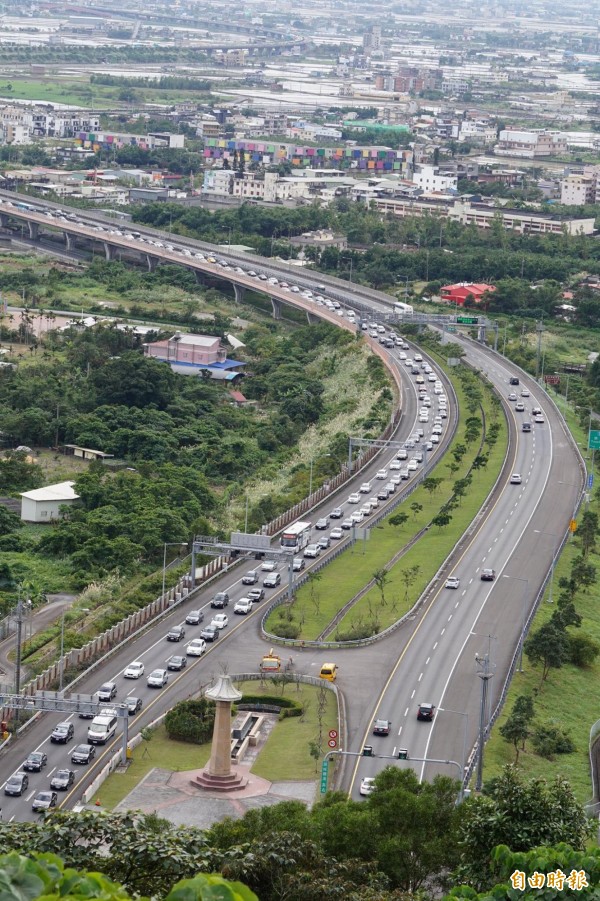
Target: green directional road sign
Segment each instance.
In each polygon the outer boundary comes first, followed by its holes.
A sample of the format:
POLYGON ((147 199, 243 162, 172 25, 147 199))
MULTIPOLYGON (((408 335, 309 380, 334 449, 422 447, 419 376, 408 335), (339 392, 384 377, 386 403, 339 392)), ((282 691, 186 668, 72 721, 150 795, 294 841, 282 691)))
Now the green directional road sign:
POLYGON ((592 450, 600 450, 600 430, 589 430, 589 439, 588 448, 592 450))
POLYGON ((327 793, 328 783, 328 775, 329 761, 326 759, 324 759, 322 765, 321 777, 320 792, 323 794, 327 793))
POLYGON ((458 316, 456 320, 458 324, 470 324, 468 325, 478 324, 478 317, 468 316, 458 316))

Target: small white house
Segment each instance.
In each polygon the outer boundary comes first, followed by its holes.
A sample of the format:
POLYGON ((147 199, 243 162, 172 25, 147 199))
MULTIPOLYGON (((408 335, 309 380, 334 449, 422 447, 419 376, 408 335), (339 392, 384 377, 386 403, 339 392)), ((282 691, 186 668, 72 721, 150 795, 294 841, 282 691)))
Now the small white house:
POLYGON ((74 481, 66 481, 21 493, 22 500, 21 517, 23 521, 39 523, 49 522, 60 518, 60 506, 72 505, 80 496, 73 491, 74 481))

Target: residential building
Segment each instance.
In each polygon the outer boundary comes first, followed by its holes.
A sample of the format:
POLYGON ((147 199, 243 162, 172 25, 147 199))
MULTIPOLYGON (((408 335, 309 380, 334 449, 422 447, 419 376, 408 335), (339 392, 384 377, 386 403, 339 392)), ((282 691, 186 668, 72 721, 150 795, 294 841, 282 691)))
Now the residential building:
POLYGON ((566 139, 560 133, 541 130, 520 130, 516 128, 507 128, 500 131, 498 141, 494 149, 497 154, 527 158, 534 158, 554 156, 566 153, 568 149, 566 139))
POLYGON ((561 191, 560 196, 561 203, 565 205, 575 205, 594 204, 596 201, 596 195, 597 179, 590 175, 576 174, 572 174, 563 179, 560 184, 561 191))
POLYGON ((183 374, 198 375, 203 370, 207 370, 211 378, 232 381, 242 374, 234 369, 246 365, 239 361, 228 359, 226 350, 219 337, 190 334, 183 334, 178 332, 170 338, 144 345, 144 355, 169 364, 174 371, 183 374))
POLYGON ((443 286, 441 289, 441 301, 458 306, 464 306, 466 299, 471 298, 476 304, 481 303, 485 295, 495 291, 496 287, 492 285, 484 283, 461 282, 456 284, 443 286))
POLYGON ((424 193, 449 192, 456 192, 457 188, 457 179, 456 175, 441 174, 439 168, 434 166, 421 165, 413 174, 413 181, 424 193))
POLYGON ((66 481, 21 493, 22 502, 21 509, 21 520, 28 522, 42 523, 50 522, 59 518, 61 514, 61 507, 72 506, 79 497, 74 490, 75 481, 66 481))

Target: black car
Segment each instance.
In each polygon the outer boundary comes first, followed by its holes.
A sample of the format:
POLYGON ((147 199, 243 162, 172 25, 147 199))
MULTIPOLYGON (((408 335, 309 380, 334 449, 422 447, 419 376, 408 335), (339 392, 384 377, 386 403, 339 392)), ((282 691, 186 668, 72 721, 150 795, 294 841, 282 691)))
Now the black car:
POLYGON ((169 658, 167 662, 167 669, 174 671, 180 671, 186 666, 187 662, 187 658, 184 656, 174 655, 169 658))
POLYGON ((18 772, 10 776, 5 785, 4 792, 5 795, 16 796, 20 796, 27 790, 29 782, 27 774, 23 772, 18 772))
POLYGON ((178 642, 182 640, 185 636, 185 631, 183 626, 179 625, 171 628, 166 637, 168 641, 174 642, 178 642))
POLYGON ((213 642, 218 639, 220 634, 220 630, 210 625, 205 627, 200 634, 202 639, 208 642, 213 642))
POLYGON ((269 572, 263 581, 263 586, 267 588, 273 588, 278 586, 281 582, 281 575, 277 572, 269 572))
POLYGON ((519 385, 520 382, 518 377, 510 377, 509 382, 510 385, 519 385))
POLYGON ((40 772, 47 764, 47 755, 42 752, 31 752, 23 765, 23 769, 32 772, 40 772))
POLYGON ((56 726, 51 735, 51 742, 56 743, 60 743, 67 744, 74 736, 74 727, 72 723, 64 722, 56 726))
POLYGON ((44 811, 56 807, 58 799, 57 793, 53 791, 39 791, 35 796, 32 803, 32 810, 37 811, 44 811))
POLYGON ((481 581, 495 581, 495 569, 486 569, 481 570, 481 581))
POLYGON ((201 623, 204 619, 204 615, 203 611, 199 610, 191 610, 186 616, 186 624, 193 625, 197 625, 201 623))
POLYGON ((71 754, 71 762, 74 764, 87 764, 91 762, 95 756, 96 749, 93 745, 87 744, 78 744, 73 750, 71 754))
POLYGON ((421 721, 432 721, 434 716, 435 706, 430 703, 421 703, 418 708, 417 715, 417 719, 421 721))
POLYGON ((68 769, 59 769, 52 778, 50 784, 51 789, 65 791, 69 789, 72 784, 73 786, 75 779, 75 775, 73 771, 68 769))
POLYGON ((142 699, 132 696, 128 696, 125 701, 128 711, 128 716, 134 715, 142 709, 142 699))
POLYGON ((222 609, 228 605, 229 601, 229 596, 227 592, 217 592, 211 601, 211 608, 222 609))
POLYGON ((117 685, 113 682, 108 682, 103 684, 97 692, 98 700, 102 702, 110 702, 116 697, 117 693, 117 685))
POLYGON ((254 602, 262 601, 265 597, 265 592, 263 588, 254 588, 247 592, 247 597, 254 602))

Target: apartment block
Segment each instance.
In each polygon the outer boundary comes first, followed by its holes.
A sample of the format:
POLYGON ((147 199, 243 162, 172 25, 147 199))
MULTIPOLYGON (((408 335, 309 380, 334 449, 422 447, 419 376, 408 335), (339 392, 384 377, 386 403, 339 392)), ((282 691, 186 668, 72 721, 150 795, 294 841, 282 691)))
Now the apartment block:
POLYGON ((495 152, 501 155, 505 155, 526 158, 534 158, 554 156, 567 153, 568 148, 566 139, 561 133, 541 130, 521 130, 514 128, 500 130, 498 143, 494 146, 495 152))

